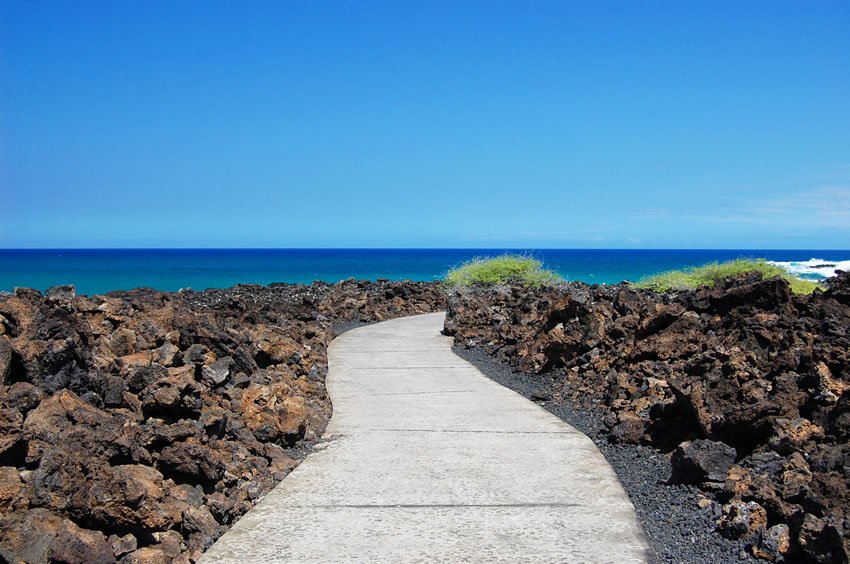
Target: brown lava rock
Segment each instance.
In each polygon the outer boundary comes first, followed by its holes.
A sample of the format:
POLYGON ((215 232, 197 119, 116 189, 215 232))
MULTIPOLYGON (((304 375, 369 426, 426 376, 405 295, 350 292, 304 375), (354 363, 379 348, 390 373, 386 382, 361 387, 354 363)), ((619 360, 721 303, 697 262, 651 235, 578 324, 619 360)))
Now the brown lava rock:
POLYGON ((579 282, 535 289, 514 286, 463 290, 451 293, 445 330, 461 346, 479 348, 525 372, 548 373, 541 383, 555 400, 604 411, 612 442, 643 443, 672 454, 675 479, 698 485, 731 511, 723 525, 727 531, 740 531, 744 507, 759 517, 745 528, 754 554, 762 558, 809 562, 846 562, 850 556, 850 300, 850 274, 844 273, 829 281, 829 288, 809 296, 792 295, 786 281, 746 276, 723 281, 714 288, 661 294, 636 289, 626 284, 593 287, 579 282))
POLYGON ((445 297, 436 284, 344 281, 337 284, 238 286, 226 290, 168 293, 142 289, 99 296, 77 296, 73 287, 57 287, 44 294, 23 288, 0 296, 0 562, 193 562, 226 529, 291 470, 325 428, 331 409, 323 382, 327 369, 326 350, 338 323, 375 321, 445 309, 445 297))

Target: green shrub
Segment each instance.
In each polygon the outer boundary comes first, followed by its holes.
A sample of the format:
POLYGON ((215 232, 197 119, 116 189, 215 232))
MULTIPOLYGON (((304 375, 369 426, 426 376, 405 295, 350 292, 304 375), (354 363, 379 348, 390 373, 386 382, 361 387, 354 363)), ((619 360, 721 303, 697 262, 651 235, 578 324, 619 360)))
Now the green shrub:
POLYGON ((445 284, 450 287, 467 287, 479 284, 489 284, 494 285, 518 282, 524 285, 535 287, 554 284, 563 280, 561 276, 554 272, 543 268, 543 264, 538 260, 527 256, 506 254, 491 258, 475 258, 449 271, 445 279, 445 284))
POLYGON ((739 259, 722 263, 714 262, 698 267, 694 267, 666 272, 643 279, 634 286, 662 292, 673 290, 693 289, 707 286, 712 287, 720 281, 743 274, 756 273, 760 274, 762 279, 779 276, 789 282, 793 293, 800 294, 810 294, 822 286, 812 281, 804 280, 792 276, 786 271, 780 267, 770 264, 765 259, 739 259))

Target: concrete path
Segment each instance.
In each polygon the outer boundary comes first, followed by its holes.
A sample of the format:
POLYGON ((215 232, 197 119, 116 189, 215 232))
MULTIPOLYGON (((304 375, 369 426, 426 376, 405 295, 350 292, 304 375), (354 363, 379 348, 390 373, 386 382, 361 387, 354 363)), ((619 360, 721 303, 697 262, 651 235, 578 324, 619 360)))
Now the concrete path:
POLYGON ((304 562, 646 562, 648 549, 631 503, 606 461, 588 438, 533 403, 490 380, 451 351, 452 339, 440 335, 445 314, 426 314, 354 329, 333 340, 329 352, 328 388, 335 410, 321 449, 313 453, 229 531, 203 556, 204 563, 304 562))

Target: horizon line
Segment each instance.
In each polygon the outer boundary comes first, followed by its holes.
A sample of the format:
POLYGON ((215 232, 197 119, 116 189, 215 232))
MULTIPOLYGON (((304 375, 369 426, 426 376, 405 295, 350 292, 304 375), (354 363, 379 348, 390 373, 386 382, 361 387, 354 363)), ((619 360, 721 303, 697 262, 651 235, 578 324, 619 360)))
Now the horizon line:
POLYGON ((511 246, 491 247, 448 247, 437 246, 433 247, 0 247, 0 252, 9 251, 545 251, 549 250, 590 251, 803 251, 850 252, 850 248, 819 248, 739 247, 515 247, 511 246))

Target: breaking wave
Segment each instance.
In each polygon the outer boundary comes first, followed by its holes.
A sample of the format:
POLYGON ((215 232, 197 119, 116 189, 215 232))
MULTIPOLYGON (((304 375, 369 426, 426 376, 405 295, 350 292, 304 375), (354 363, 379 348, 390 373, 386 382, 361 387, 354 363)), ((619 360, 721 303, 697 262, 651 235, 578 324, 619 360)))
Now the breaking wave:
POLYGON ((768 261, 770 264, 778 266, 784 269, 792 275, 802 279, 815 280, 822 280, 834 276, 837 271, 850 271, 850 260, 836 261, 813 258, 806 261, 768 261))

